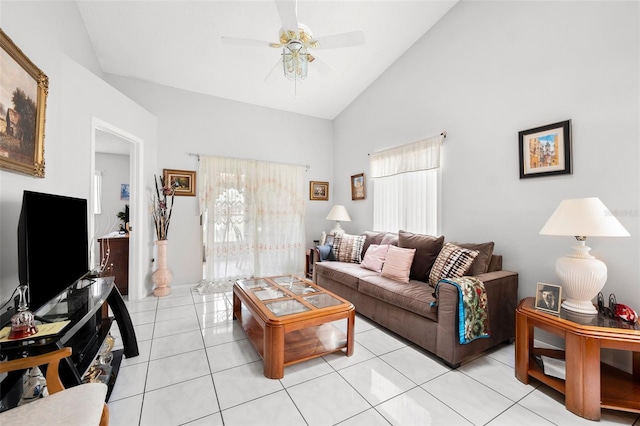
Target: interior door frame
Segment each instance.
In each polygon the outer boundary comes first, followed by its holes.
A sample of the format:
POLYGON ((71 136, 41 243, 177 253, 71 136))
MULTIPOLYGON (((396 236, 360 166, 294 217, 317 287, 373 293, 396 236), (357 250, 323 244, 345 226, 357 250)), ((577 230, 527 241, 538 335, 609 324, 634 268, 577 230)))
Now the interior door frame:
MULTIPOLYGON (((93 115, 91 129, 91 166, 90 175, 92 179, 95 174, 96 136, 97 131, 108 132, 130 143, 129 155, 130 181, 130 221, 132 230, 129 239, 129 275, 128 280, 129 284, 128 295, 129 300, 140 300, 145 296, 143 271, 141 267, 143 255, 143 215, 144 209, 143 196, 143 139, 136 136, 98 118, 93 115)), ((92 183, 91 188, 89 223, 89 229, 93 237, 91 239, 92 243, 90 249, 93 253, 99 236, 94 235, 95 231, 94 203, 95 197, 95 188, 92 183)))

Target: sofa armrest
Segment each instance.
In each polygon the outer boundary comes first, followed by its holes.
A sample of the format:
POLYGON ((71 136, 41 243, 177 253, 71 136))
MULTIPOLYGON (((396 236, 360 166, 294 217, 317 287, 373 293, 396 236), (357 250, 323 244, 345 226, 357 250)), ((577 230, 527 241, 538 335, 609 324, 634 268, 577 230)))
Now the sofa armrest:
MULTIPOLYGON (((500 342, 513 339, 515 335, 515 310, 517 303, 518 281, 518 274, 510 271, 495 271, 474 276, 484 283, 488 302, 490 336, 500 342)), ((438 350, 438 355, 445 359, 457 359, 456 352, 456 347, 460 346, 458 338, 458 289, 453 285, 443 282, 438 289, 438 330, 437 334, 438 350)))

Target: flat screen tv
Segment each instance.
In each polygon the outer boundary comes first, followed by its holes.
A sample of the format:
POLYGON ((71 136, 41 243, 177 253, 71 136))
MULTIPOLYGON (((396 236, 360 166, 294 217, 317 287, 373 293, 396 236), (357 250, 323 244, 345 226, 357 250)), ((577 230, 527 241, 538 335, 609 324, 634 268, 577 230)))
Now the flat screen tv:
POLYGON ((87 199, 28 191, 24 191, 18 226, 18 247, 19 283, 28 286, 29 309, 35 311, 88 272, 89 266, 87 211, 87 199))

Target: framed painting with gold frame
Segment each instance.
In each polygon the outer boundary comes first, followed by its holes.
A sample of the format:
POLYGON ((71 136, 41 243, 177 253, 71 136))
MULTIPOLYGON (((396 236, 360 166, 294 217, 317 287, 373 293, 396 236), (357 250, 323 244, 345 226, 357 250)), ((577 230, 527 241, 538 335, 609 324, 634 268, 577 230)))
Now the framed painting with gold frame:
POLYGON ((165 184, 170 183, 171 185, 175 185, 175 190, 174 194, 177 196, 195 196, 196 180, 196 172, 194 171, 181 170, 167 169, 163 169, 163 177, 165 184))
POLYGON ((45 173, 44 148, 44 135, 46 100, 48 92, 48 78, 14 43, 0 28, 0 103, 3 107, 0 119, 0 168, 43 178, 45 173))
POLYGON ((329 182, 310 181, 310 200, 328 200, 329 186, 329 182))

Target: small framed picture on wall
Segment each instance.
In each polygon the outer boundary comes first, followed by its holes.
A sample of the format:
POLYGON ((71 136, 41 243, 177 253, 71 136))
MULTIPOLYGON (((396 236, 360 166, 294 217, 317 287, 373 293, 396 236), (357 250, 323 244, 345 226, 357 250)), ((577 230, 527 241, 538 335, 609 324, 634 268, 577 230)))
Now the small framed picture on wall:
POLYGON ((120 195, 120 199, 123 200, 129 200, 130 198, 130 188, 129 184, 121 184, 120 195))
POLYGON ((352 200, 363 200, 366 198, 365 177, 363 172, 359 174, 353 175, 351 177, 351 188, 352 200))
POLYGON ((194 171, 183 170, 163 169, 163 176, 165 184, 169 183, 175 187, 175 196, 195 196, 196 178, 196 172, 194 171))
POLYGON ((520 178, 527 178, 572 173, 571 123, 571 119, 551 124, 519 132, 519 156, 520 178))
POLYGON ((310 181, 310 200, 328 200, 329 188, 329 182, 310 181))

